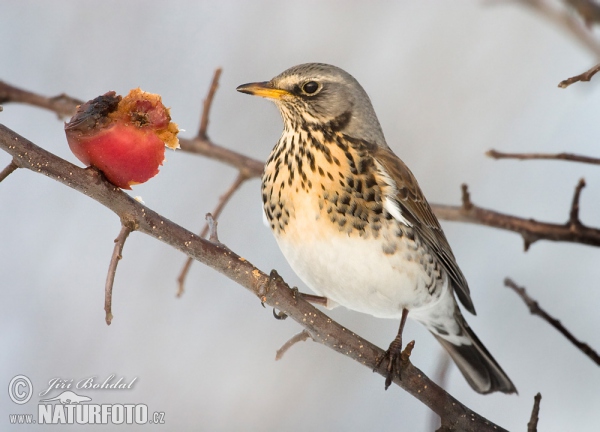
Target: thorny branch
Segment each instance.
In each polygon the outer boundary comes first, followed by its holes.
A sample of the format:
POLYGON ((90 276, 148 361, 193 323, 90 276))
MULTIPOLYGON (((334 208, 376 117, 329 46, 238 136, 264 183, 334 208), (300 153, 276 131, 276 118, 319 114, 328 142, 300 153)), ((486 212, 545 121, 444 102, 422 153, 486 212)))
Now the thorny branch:
POLYGON ((527 425, 528 427, 527 432, 537 432, 537 426, 539 418, 539 414, 541 398, 542 398, 541 393, 538 392, 534 398, 534 403, 530 420, 527 425))
MULTIPOLYGON (((37 146, 4 126, 0 124, 0 147, 15 159, 18 166, 47 176, 92 198, 113 211, 123 220, 133 221, 137 230, 163 242, 216 270, 247 289, 265 303, 280 310, 297 322, 310 334, 312 339, 360 363, 384 376, 386 372, 386 364, 377 367, 377 359, 384 355, 384 351, 338 324, 294 292, 281 278, 269 276, 223 245, 209 242, 165 218, 135 200, 118 188, 108 182, 95 170, 82 169, 37 146)), ((472 411, 446 392, 410 363, 407 352, 403 357, 403 367, 392 381, 429 407, 441 417, 445 428, 462 431, 497 432, 504 430, 472 411)))
POLYGON ((122 253, 125 242, 130 233, 135 229, 135 222, 122 220, 121 230, 117 238, 114 240, 115 244, 112 256, 110 261, 107 278, 105 286, 105 320, 108 326, 111 324, 113 316, 112 311, 112 292, 118 263, 122 258, 122 253))
POLYGON ((550 315, 539 306, 538 302, 531 298, 526 292, 525 288, 518 286, 515 282, 508 278, 506 278, 504 282, 505 286, 509 287, 517 293, 525 303, 529 309, 531 314, 539 316, 550 324, 562 334, 574 345, 597 364, 600 365, 600 355, 587 344, 582 342, 577 339, 562 325, 560 321, 550 315))
MULTIPOLYGON (((532 219, 521 218, 481 208, 471 204, 471 207, 465 206, 463 198, 463 206, 453 206, 432 204, 431 207, 438 218, 446 220, 478 224, 513 231, 522 235, 525 241, 525 250, 534 242, 540 240, 560 241, 578 243, 594 246, 600 246, 600 230, 581 225, 574 229, 570 226, 536 221, 532 219)), ((197 138, 191 139, 180 138, 180 145, 182 150, 211 158, 237 168, 246 179, 260 177, 263 169, 263 163, 257 160, 220 146, 207 138, 197 138)), ((53 110, 41 95, 34 98, 23 98, 22 94, 30 94, 0 82, 0 95, 4 95, 3 102, 15 102, 28 103, 53 110)), ((181 274, 179 278, 179 293, 182 292, 182 279, 181 274)), ((215 210, 211 213, 217 218, 219 213, 215 210)), ((76 103, 70 107, 75 111, 76 103)), ((76 99, 66 97, 70 100, 76 99)))
POLYGON ((554 154, 546 153, 505 153, 492 149, 486 152, 486 156, 496 159, 507 159, 530 160, 560 160, 592 164, 600 165, 600 158, 596 158, 580 155, 569 153, 558 153, 554 154))

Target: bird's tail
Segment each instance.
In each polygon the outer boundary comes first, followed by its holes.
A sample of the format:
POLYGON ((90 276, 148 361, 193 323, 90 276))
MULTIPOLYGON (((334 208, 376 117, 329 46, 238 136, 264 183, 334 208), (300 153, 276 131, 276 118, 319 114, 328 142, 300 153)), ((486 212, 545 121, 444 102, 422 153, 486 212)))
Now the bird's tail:
POLYGON ((505 393, 516 393, 517 389, 507 375, 474 333, 466 322, 457 306, 454 314, 456 322, 459 326, 459 336, 464 341, 469 340, 471 344, 460 343, 456 337, 450 337, 443 331, 438 333, 438 329, 427 326, 432 333, 450 355, 467 381, 475 391, 485 394, 497 391, 505 393))

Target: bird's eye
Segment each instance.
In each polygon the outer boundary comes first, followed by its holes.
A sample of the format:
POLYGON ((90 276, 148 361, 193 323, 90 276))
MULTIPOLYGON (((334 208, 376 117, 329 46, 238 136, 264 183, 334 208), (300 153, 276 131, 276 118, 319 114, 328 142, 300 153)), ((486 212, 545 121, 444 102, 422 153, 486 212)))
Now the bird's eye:
POLYGON ((310 95, 314 94, 318 91, 319 87, 318 83, 314 81, 309 81, 305 83, 304 83, 302 87, 302 91, 306 94, 310 95))

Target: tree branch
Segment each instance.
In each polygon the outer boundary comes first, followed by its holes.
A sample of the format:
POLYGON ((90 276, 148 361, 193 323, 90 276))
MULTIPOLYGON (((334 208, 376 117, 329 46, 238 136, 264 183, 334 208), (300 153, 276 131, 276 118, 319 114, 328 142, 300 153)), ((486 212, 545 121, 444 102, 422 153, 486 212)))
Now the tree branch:
MULTIPOLYGON (((163 242, 214 269, 247 289, 265 303, 280 310, 297 322, 310 334, 312 339, 376 371, 383 377, 386 373, 386 364, 376 367, 378 357, 384 355, 384 351, 335 322, 298 295, 279 277, 270 277, 223 245, 212 243, 179 226, 139 203, 118 188, 108 182, 95 170, 81 169, 37 146, 4 126, 0 124, 0 147, 15 158, 19 166, 45 175, 87 195, 114 212, 123 220, 134 221, 137 230, 163 242)), ((399 375, 394 376, 393 381, 442 417, 444 426, 451 425, 454 429, 463 431, 496 432, 504 430, 469 409, 433 382, 421 371, 406 361, 399 375)))
POLYGON ((525 288, 519 286, 509 278, 506 278, 504 282, 505 286, 509 287, 518 294, 525 303, 529 309, 531 314, 539 316, 546 321, 556 329, 581 351, 593 361, 600 366, 600 355, 587 344, 582 342, 577 339, 562 325, 560 321, 550 315, 540 307, 538 303, 527 294, 525 288))
POLYGON ((560 241, 578 243, 594 246, 600 246, 600 230, 588 227, 580 223, 572 224, 570 220, 564 224, 556 224, 536 221, 532 219, 526 219, 513 216, 478 207, 471 202, 465 185, 463 185, 463 203, 461 207, 441 205, 431 205, 437 217, 446 220, 478 224, 516 232, 523 237, 525 251, 533 243, 540 240, 560 241))
POLYGON ((18 166, 15 161, 14 158, 0 173, 0 182, 1 182, 13 172, 18 168, 18 166))
MULTIPOLYGON (((241 172, 240 172, 232 184, 225 193, 221 196, 217 205, 212 213, 212 217, 216 220, 218 219, 224 208, 234 194, 248 178, 241 172)), ((177 297, 181 297, 185 289, 185 282, 194 258, 188 257, 177 279, 178 285, 177 297)), ((207 220, 199 236, 205 239, 209 231, 210 226, 207 220)))
MULTIPOLYGON (((525 250, 534 242, 540 240, 560 241, 578 243, 594 246, 600 246, 600 230, 582 225, 574 229, 569 225, 554 224, 516 217, 485 209, 472 205, 465 207, 463 189, 463 206, 436 205, 432 203, 431 207, 438 218, 446 220, 477 224, 513 231, 522 235, 525 241, 525 250)), ((225 163, 238 169, 242 175, 249 179, 262 176, 263 162, 257 160, 220 146, 207 138, 195 138, 191 139, 179 138, 181 150, 200 155, 225 163)), ((46 108, 56 112, 57 107, 41 96, 31 97, 23 97, 30 93, 9 86, 13 91, 4 93, 6 97, 4 102, 16 102, 27 103, 46 108)), ((76 99, 66 96, 66 100, 71 101, 72 112, 74 112, 76 99)), ((217 211, 212 211, 216 218, 217 211)), ((49 98, 53 100, 58 98, 49 98)))
POLYGON ((311 335, 306 330, 302 330, 301 332, 295 335, 291 338, 283 345, 281 347, 276 353, 275 359, 276 361, 281 360, 287 351, 294 345, 299 342, 305 341, 311 338, 311 335))
POLYGON ((218 87, 220 76, 222 72, 222 68, 217 68, 214 73, 213 79, 206 98, 203 103, 203 108, 200 123, 199 131, 197 135, 199 139, 208 139, 207 132, 211 107, 212 107, 212 103, 218 87))
POLYGON ((537 426, 539 418, 539 413, 541 398, 541 393, 538 392, 534 398, 534 404, 530 420, 527 426, 528 426, 527 432, 537 432, 537 426))
POLYGON ((597 64, 585 72, 580 74, 561 81, 558 85, 559 88, 565 88, 576 82, 589 82, 596 73, 600 71, 600 64, 597 64))
POLYGON ((73 98, 63 93, 54 97, 49 98, 41 95, 14 87, 0 80, 0 104, 7 102, 18 102, 40 107, 55 112, 59 118, 65 118, 73 115, 77 106, 83 103, 83 101, 73 98))
POLYGON ((596 158, 580 155, 568 153, 559 153, 555 154, 545 153, 509 153, 501 152, 491 149, 484 154, 489 157, 496 159, 507 159, 530 160, 560 160, 584 163, 591 164, 600 165, 600 158, 596 158))
POLYGON ((136 229, 134 221, 121 220, 121 229, 118 237, 114 240, 115 245, 109 266, 107 278, 105 286, 105 320, 108 326, 111 324, 113 316, 112 311, 112 292, 118 263, 122 258, 122 251, 127 238, 132 231, 136 229))
POLYGON ((553 23, 580 42, 584 46, 597 56, 595 57, 600 57, 600 43, 581 21, 576 18, 566 7, 559 8, 552 6, 550 2, 546 0, 518 0, 519 3, 529 6, 532 10, 536 12, 553 23))

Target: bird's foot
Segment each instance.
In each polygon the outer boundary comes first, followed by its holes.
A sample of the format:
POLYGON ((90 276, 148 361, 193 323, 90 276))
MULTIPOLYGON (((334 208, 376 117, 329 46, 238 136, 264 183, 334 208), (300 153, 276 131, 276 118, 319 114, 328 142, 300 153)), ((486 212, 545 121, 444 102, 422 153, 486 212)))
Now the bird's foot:
POLYGON ((387 372, 385 382, 385 390, 387 390, 391 384, 395 374, 399 374, 400 369, 401 365, 402 343, 402 337, 396 337, 392 342, 387 350, 382 357, 377 360, 376 365, 374 372, 378 370, 382 364, 384 360, 388 361, 386 369, 387 372))
POLYGON ((378 359, 374 371, 375 372, 379 369, 384 360, 388 360, 386 371, 387 371, 385 383, 385 390, 387 390, 393 381, 394 375, 400 377, 402 369, 408 362, 415 344, 414 340, 408 343, 402 351, 402 338, 396 338, 390 345, 388 349, 381 358, 378 359))

